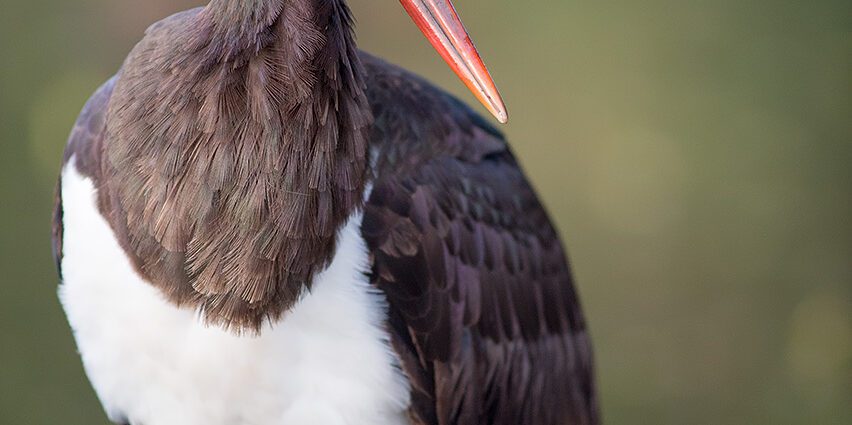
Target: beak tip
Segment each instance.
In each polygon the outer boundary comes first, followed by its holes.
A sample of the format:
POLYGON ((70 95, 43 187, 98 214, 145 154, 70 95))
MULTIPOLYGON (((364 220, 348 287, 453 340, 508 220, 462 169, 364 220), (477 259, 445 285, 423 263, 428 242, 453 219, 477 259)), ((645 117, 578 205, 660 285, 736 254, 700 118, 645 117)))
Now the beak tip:
POLYGON ((508 122, 508 112, 504 109, 498 118, 498 122, 499 121, 503 124, 509 123, 508 122))
POLYGON ((492 109, 490 107, 493 116, 502 124, 506 124, 508 121, 508 113, 504 105, 501 103, 499 106, 492 109))
POLYGON ((403 6, 419 28, 442 57, 465 84, 500 123, 507 124, 508 116, 505 106, 495 85, 462 23, 456 13, 451 0, 400 0, 403 6))

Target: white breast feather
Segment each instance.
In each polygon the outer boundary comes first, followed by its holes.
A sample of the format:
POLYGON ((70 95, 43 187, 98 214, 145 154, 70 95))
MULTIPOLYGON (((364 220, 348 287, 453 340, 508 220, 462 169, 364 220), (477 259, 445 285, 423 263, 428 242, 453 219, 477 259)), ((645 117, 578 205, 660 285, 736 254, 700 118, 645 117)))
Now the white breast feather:
POLYGON ((63 277, 60 294, 89 377, 111 420, 129 419, 142 425, 263 425, 292 424, 369 425, 405 423, 405 411, 409 403, 409 385, 399 371, 397 359, 390 348, 385 326, 386 305, 383 296, 372 289, 365 274, 369 256, 360 232, 361 214, 355 214, 341 231, 337 251, 330 267, 316 277, 312 290, 280 323, 265 328, 260 337, 240 336, 204 326, 195 312, 179 309, 166 302, 159 292, 137 274, 96 205, 96 192, 91 180, 79 174, 72 159, 63 171, 64 244, 63 277))

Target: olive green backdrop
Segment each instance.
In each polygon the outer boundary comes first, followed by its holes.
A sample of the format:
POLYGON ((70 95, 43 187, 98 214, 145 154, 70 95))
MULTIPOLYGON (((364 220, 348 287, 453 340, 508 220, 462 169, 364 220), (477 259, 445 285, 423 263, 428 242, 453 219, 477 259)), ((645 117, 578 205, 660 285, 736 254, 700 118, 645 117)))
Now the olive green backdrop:
MULTIPOLYGON (((601 0, 457 0, 457 5, 505 97, 512 118, 504 129, 567 242, 595 342, 604 417, 611 424, 852 424, 852 3, 847 0, 601 0)), ((0 424, 106 424, 105 418, 85 378, 56 295, 57 280, 50 253, 49 232, 53 185, 67 132, 88 95, 115 70, 147 25, 173 12, 196 5, 202 0, 1 0, 0 5, 0 424)), ((466 100, 473 101, 393 0, 353 0, 361 47, 415 70, 466 100)))

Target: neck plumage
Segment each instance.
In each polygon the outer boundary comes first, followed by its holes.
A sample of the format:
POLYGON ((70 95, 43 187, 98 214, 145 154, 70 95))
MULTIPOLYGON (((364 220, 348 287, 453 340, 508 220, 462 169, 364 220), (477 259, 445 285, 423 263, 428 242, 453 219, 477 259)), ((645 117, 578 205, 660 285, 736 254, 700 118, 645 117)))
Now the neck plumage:
POLYGON ((239 330, 259 330, 264 321, 277 319, 295 303, 317 273, 326 267, 334 253, 337 232, 361 205, 367 172, 367 132, 372 120, 366 97, 362 69, 352 35, 350 11, 341 0, 215 0, 186 22, 167 23, 150 33, 127 60, 111 103, 108 155, 116 166, 109 170, 111 196, 121 202, 132 249, 141 257, 142 270, 174 303, 197 306, 208 321, 239 330), (182 268, 187 275, 174 276, 182 268))
POLYGON ((249 35, 253 33, 257 34, 265 28, 270 26, 280 15, 286 3, 306 4, 310 2, 304 1, 270 0, 212 0, 205 10, 220 28, 234 34, 240 33, 249 35))

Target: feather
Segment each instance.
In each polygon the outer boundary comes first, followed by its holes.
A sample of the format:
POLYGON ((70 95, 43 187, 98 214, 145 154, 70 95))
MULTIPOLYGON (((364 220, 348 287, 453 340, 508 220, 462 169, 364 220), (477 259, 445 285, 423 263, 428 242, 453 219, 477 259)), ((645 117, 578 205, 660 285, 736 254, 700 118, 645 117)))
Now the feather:
POLYGON ((374 257, 372 281, 388 295, 394 343, 406 374, 412 381, 412 415, 414 423, 433 424, 596 424, 598 420, 590 347, 584 321, 567 262, 557 234, 501 135, 464 105, 416 77, 372 57, 364 56, 368 78, 368 96, 376 118, 371 137, 375 160, 373 189, 365 207, 363 234, 374 257))

